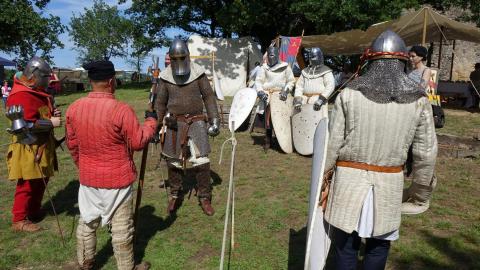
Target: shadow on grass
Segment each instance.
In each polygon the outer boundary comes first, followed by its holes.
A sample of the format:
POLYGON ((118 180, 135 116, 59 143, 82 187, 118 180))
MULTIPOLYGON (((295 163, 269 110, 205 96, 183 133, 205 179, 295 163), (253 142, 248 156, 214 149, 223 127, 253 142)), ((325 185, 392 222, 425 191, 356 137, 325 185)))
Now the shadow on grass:
POLYGON ((449 269, 453 270, 464 269, 480 269, 480 252, 477 250, 464 245, 466 242, 470 242, 471 239, 465 235, 460 234, 447 237, 435 236, 431 231, 421 230, 422 239, 427 242, 426 243, 441 254, 449 263, 445 263, 437 260, 428 254, 418 253, 411 258, 405 261, 400 258, 396 259, 396 263, 400 266, 399 269, 409 269, 411 263, 414 262, 422 267, 417 269, 449 269))
MULTIPOLYGON (((79 181, 75 179, 70 181, 62 190, 60 190, 54 195, 52 197, 53 204, 55 205, 55 209, 58 214, 66 213, 66 215, 70 216, 74 216, 79 213, 79 209, 74 205, 77 203, 78 199, 79 181)), ((46 200, 41 208, 48 209, 48 214, 53 216, 53 211, 51 208, 50 200, 46 200)))
POLYGON ((289 242, 288 263, 288 269, 291 270, 304 269, 304 263, 306 248, 306 241, 307 227, 304 227, 298 231, 293 230, 295 229, 290 229, 289 236, 289 242))
MULTIPOLYGON (((289 238, 289 245, 288 268, 290 270, 299 270, 304 269, 304 265, 306 252, 307 230, 306 226, 298 231, 293 230, 295 229, 290 229, 289 238)), ((324 269, 335 269, 335 256, 333 242, 328 254, 326 263, 324 269)), ((362 263, 357 263, 357 270, 363 270, 362 263)))
MULTIPOLYGON (((136 263, 140 263, 144 259, 146 249, 150 240, 154 237, 157 232, 167 229, 174 223, 177 217, 174 215, 169 216, 165 219, 154 215, 155 209, 152 205, 147 205, 139 208, 139 220, 138 227, 136 230, 136 237, 134 245, 134 255, 136 263)), ((111 256, 113 256, 113 249, 110 238, 107 243, 95 256, 96 262, 96 269, 100 269, 105 266, 111 256)))

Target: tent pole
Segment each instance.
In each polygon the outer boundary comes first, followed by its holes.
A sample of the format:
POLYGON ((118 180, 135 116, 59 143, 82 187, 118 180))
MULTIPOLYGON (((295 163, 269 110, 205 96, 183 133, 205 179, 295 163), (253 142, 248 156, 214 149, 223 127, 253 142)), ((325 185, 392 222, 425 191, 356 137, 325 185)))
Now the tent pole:
POLYGON ((426 47, 426 37, 427 21, 427 8, 424 8, 424 14, 423 29, 422 42, 422 46, 426 47))
POLYGON ((456 40, 453 40, 452 56, 451 62, 450 77, 450 81, 452 81, 453 77, 454 60, 455 54, 455 50, 456 40))
MULTIPOLYGON (((439 70, 441 66, 442 49, 443 47, 443 38, 441 35, 440 37, 439 52, 438 57, 438 61, 437 66, 439 70)), ((443 27, 442 25, 441 30, 443 33, 443 27)))

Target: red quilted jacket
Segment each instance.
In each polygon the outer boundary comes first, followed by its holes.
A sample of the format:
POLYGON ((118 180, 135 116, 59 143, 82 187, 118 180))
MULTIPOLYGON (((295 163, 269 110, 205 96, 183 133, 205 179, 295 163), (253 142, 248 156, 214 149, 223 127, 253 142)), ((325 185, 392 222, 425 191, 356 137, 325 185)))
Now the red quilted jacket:
POLYGON ((66 143, 79 170, 79 180, 82 185, 99 188, 124 188, 136 180, 136 170, 133 158, 133 152, 143 149, 155 132, 156 120, 152 118, 147 118, 141 127, 132 107, 115 99, 112 93, 92 92, 86 97, 78 100, 69 107, 66 114, 66 143))

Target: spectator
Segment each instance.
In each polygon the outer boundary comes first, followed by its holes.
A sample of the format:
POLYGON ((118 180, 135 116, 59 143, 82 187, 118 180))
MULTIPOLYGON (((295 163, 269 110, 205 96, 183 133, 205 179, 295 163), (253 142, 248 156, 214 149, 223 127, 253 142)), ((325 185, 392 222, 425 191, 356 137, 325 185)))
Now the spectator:
POLYGON ((410 63, 411 63, 413 70, 407 76, 412 79, 421 85, 421 87, 427 90, 429 81, 431 76, 431 70, 425 66, 424 62, 426 59, 428 51, 425 47, 416 45, 411 48, 409 52, 410 63))
POLYGON ((6 108, 6 105, 7 99, 11 90, 11 87, 8 86, 8 82, 9 81, 5 80, 3 86, 1 87, 2 91, 2 99, 4 104, 4 108, 6 108))
POLYGON ((474 101, 473 107, 478 107, 479 103, 480 93, 480 63, 476 63, 474 67, 474 71, 471 72, 470 76, 471 86, 471 90, 474 101))

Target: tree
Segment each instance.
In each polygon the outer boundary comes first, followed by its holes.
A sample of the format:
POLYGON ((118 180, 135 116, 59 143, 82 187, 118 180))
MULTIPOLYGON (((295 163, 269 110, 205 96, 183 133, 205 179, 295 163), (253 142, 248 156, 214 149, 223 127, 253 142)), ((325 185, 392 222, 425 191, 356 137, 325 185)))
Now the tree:
POLYGON ((72 16, 70 23, 69 33, 74 43, 77 47, 80 55, 78 60, 81 62, 104 59, 108 60, 112 57, 126 57, 128 54, 128 45, 131 39, 132 26, 132 22, 128 19, 122 16, 116 6, 110 6, 101 0, 95 0, 92 9, 85 8, 84 13, 77 16, 72 16))
POLYGON ((28 61, 32 56, 37 55, 49 61, 51 58, 51 52, 55 47, 64 48, 63 43, 59 40, 58 36, 65 31, 65 27, 60 23, 59 17, 50 15, 44 16, 43 11, 50 0, 39 0, 35 1, 25 0, 0 0, 1 11, 0 14, 0 31, 1 35, 0 42, 0 51, 17 55, 16 60, 21 63, 28 61), (34 5, 35 5, 40 12, 35 12, 34 5))
POLYGON ((427 4, 437 8, 461 7, 470 9, 471 13, 467 19, 476 21, 480 26, 480 5, 476 4, 478 0, 345 0, 295 0, 258 0, 254 1, 240 0, 193 0, 189 1, 177 0, 133 0, 131 8, 127 12, 140 22, 145 32, 154 36, 154 40, 165 38, 164 29, 171 27, 177 27, 187 32, 209 37, 253 36, 257 38, 264 49, 270 44, 271 40, 280 34, 294 36, 301 35, 303 30, 305 35, 320 34, 327 34, 354 29, 365 29, 372 24, 398 18, 404 9, 418 8, 422 5, 427 4))

